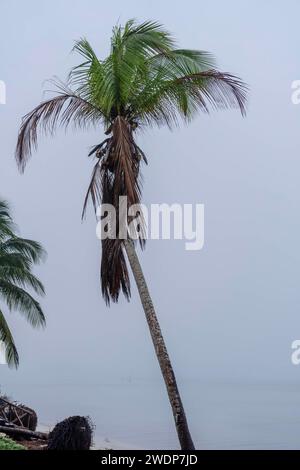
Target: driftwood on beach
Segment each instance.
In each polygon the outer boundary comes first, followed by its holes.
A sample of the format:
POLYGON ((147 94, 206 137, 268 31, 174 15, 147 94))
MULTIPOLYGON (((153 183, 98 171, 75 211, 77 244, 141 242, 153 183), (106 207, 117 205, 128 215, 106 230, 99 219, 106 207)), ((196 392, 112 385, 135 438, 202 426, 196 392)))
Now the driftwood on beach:
POLYGON ((69 417, 57 424, 50 433, 40 432, 36 432, 37 420, 37 416, 35 411, 19 403, 10 401, 6 396, 0 396, 0 432, 17 441, 27 441, 23 444, 28 448, 34 448, 29 446, 34 445, 36 450, 46 448, 49 450, 89 450, 92 444, 92 437, 94 427, 89 417, 75 416, 69 417))
POLYGON ((36 431, 37 421, 37 416, 34 410, 25 406, 21 404, 9 401, 6 397, 0 396, 0 419, 4 421, 13 425, 19 426, 23 428, 26 428, 32 431, 36 431))
POLYGON ((0 426, 0 433, 4 433, 9 436, 18 440, 21 439, 30 439, 32 438, 42 440, 47 440, 48 438, 48 433, 39 432, 28 430, 27 428, 23 428, 18 426, 8 425, 1 426, 3 425, 0 426))

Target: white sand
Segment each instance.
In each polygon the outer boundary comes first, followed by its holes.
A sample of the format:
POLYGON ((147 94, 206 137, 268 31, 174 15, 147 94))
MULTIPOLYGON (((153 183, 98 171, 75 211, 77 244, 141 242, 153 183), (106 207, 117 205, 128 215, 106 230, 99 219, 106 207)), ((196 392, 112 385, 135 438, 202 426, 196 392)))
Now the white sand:
POLYGON ((94 444, 93 449, 97 449, 101 450, 105 449, 118 450, 139 450, 138 446, 134 446, 134 445, 122 442, 112 439, 106 438, 108 437, 102 438, 100 438, 95 436, 94 439, 94 444))
MULTIPOLYGON (((105 449, 118 450, 137 450, 138 446, 131 445, 127 443, 122 442, 106 437, 102 437, 94 436, 93 441, 94 441, 94 445, 92 447, 93 450, 101 450, 105 449)), ((38 422, 37 431, 42 432, 49 433, 53 427, 53 426, 48 425, 43 423, 39 423, 38 422)))

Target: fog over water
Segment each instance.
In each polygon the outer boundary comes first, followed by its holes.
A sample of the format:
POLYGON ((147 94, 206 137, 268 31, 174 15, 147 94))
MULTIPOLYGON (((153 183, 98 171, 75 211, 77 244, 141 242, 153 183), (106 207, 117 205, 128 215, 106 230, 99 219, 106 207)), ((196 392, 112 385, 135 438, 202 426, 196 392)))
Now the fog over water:
POLYGON ((243 120, 237 111, 228 111, 201 115, 188 127, 183 125, 172 133, 165 129, 153 129, 138 135, 138 139, 150 162, 144 169, 143 203, 203 203, 205 207, 205 244, 201 251, 186 251, 184 241, 149 240, 140 257, 174 366, 192 428, 200 447, 215 447, 296 445, 293 436, 300 431, 299 400, 300 368, 291 364, 291 342, 300 338, 299 302, 300 298, 299 145, 300 107, 291 102, 291 82, 300 78, 299 43, 299 1, 252 1, 202 2, 117 0, 109 4, 95 0, 52 2, 2 0, 0 6, 2 22, 0 32, 0 80, 6 81, 7 105, 0 105, 1 196, 11 203, 14 215, 23 235, 41 241, 48 253, 47 262, 35 270, 46 286, 47 295, 42 302, 47 318, 47 328, 41 332, 32 330, 17 313, 8 316, 22 360, 18 372, 0 365, 0 389, 36 408, 43 420, 50 424, 72 413, 88 414, 97 422, 97 435, 145 447, 149 441, 157 448, 160 442, 172 448, 176 442, 171 413, 137 292, 133 284, 131 303, 121 298, 119 304, 107 308, 101 296, 99 278, 100 244, 96 237, 96 221, 91 207, 85 222, 81 223, 81 211, 93 164, 87 157, 90 147, 103 139, 103 130, 68 132, 58 131, 54 139, 43 137, 23 176, 18 173, 14 157, 14 150, 21 117, 41 101, 44 90, 52 87, 44 81, 55 76, 65 79, 70 67, 81 59, 69 53, 76 39, 85 35, 102 58, 108 54, 111 28, 118 20, 123 23, 130 18, 158 20, 174 33, 181 47, 207 50, 216 55, 221 70, 236 74, 249 84, 251 90, 247 117, 243 120))

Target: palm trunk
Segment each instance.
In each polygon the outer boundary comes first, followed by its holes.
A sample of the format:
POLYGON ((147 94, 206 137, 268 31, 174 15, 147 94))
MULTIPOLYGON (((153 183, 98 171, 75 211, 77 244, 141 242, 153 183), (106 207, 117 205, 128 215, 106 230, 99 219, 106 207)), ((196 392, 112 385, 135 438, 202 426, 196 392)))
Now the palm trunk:
POLYGON ((131 268, 135 279, 150 331, 154 347, 161 370, 166 386, 170 402, 172 409, 178 436, 182 450, 194 450, 195 448, 189 430, 187 421, 177 385, 175 376, 159 324, 146 282, 137 256, 133 242, 129 240, 125 240, 124 245, 131 268))

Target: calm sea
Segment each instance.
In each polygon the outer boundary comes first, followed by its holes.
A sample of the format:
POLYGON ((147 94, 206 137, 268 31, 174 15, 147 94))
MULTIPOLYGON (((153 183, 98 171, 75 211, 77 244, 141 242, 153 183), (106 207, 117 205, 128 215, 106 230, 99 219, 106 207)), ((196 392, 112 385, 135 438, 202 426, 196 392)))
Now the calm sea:
MULTIPOLYGON (((108 448, 179 449, 170 410, 163 384, 127 378, 117 383, 87 385, 83 384, 62 385, 23 385, 17 388, 3 385, 3 390, 37 410, 40 424, 50 426, 70 415, 89 415, 95 425, 95 438, 96 446, 103 446, 103 441, 108 448)), ((300 384, 237 384, 203 383, 195 381, 188 381, 181 384, 182 395, 192 434, 197 448, 202 449, 300 449, 300 384)))

